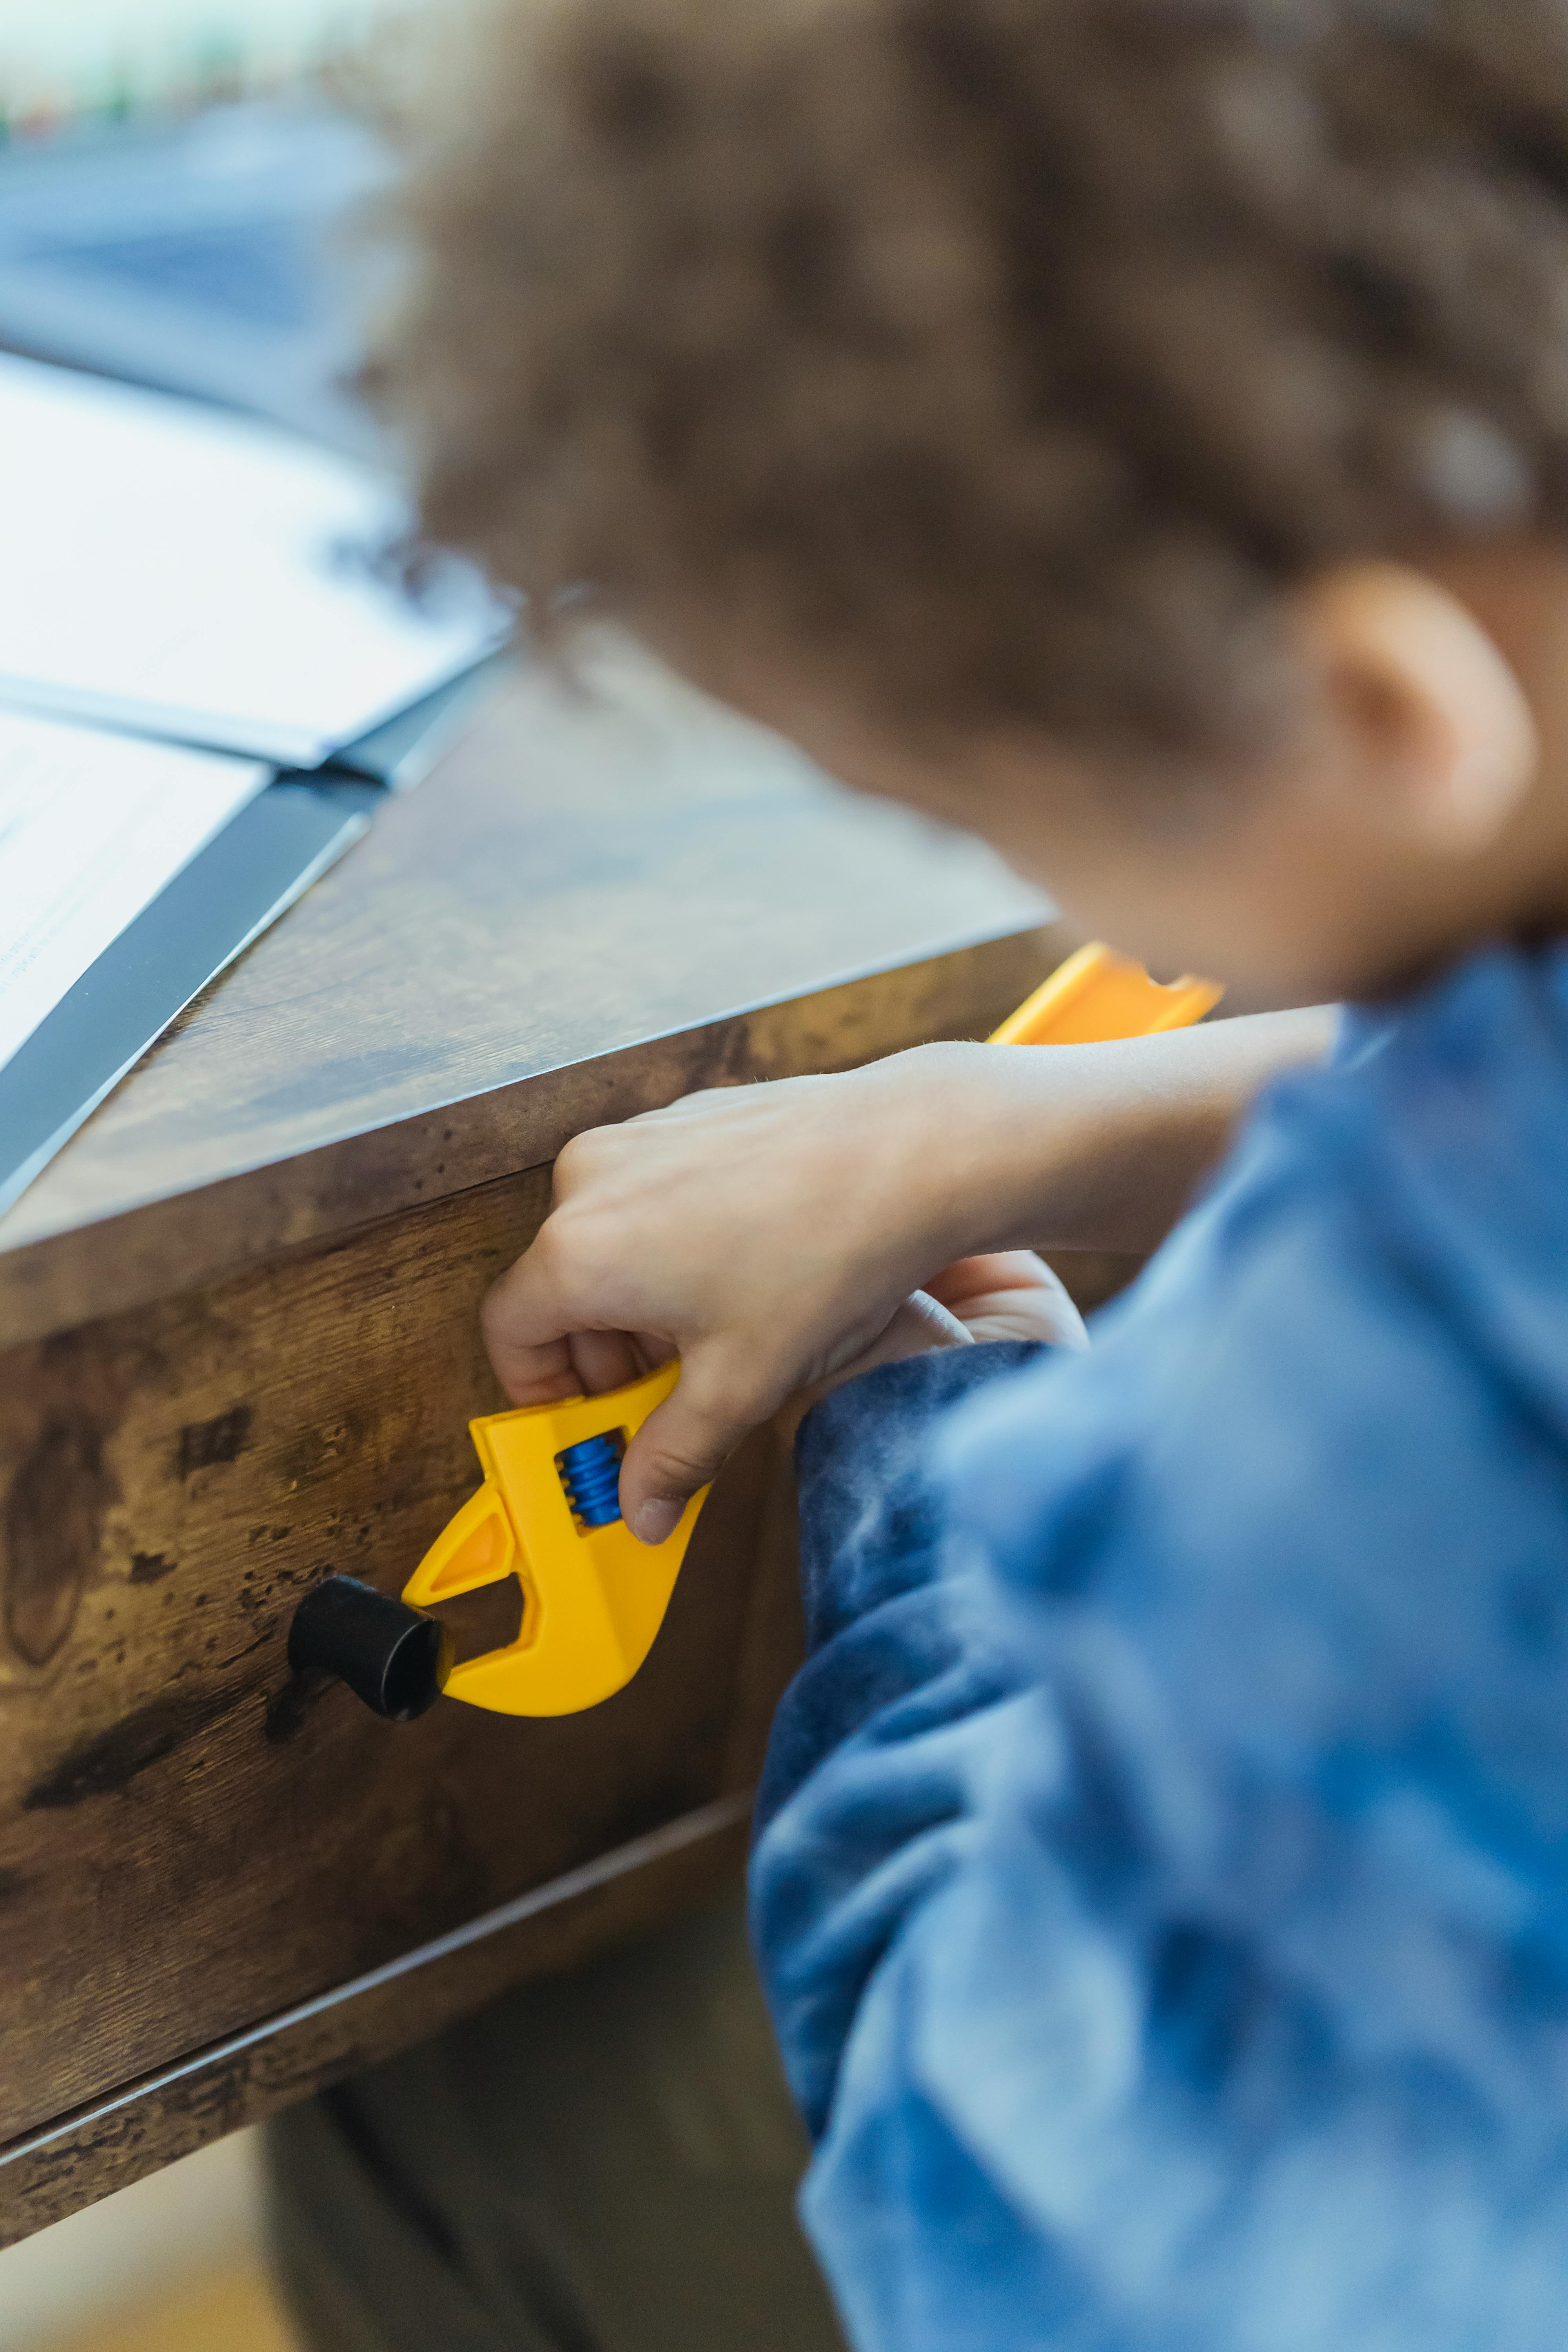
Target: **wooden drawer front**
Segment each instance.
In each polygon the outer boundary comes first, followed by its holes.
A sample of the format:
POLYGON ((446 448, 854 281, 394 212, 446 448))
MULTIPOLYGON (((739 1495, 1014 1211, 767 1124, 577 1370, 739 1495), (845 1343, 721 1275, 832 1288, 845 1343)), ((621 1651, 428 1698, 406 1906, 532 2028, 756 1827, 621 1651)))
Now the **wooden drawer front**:
POLYGON ((775 1457, 760 1440, 735 1465, 702 1522, 654 1654, 629 1689, 585 1717, 531 1724, 444 1703, 409 1727, 376 1721, 339 1685, 312 1696, 291 1681, 284 1649, 296 1599, 325 1570, 347 1570, 395 1590, 478 1476, 465 1421, 502 1402, 481 1355, 474 1313, 486 1285, 534 1232, 549 1201, 546 1170, 377 1224, 329 1249, 0 1356, 0 1480, 5 1634, 0 1643, 0 2142, 385 1960, 710 1800, 752 1777, 772 1700, 792 1661, 777 1592, 759 1597, 750 1572, 775 1457))

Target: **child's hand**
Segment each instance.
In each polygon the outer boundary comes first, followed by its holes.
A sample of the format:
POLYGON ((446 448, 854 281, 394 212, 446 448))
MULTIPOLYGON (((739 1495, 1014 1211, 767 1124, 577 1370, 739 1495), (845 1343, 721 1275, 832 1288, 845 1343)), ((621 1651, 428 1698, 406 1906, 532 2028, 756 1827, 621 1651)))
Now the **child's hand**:
MULTIPOLYGON (((936 1047, 848 1074, 710 1092, 573 1140, 556 1161, 553 1210, 531 1249, 491 1292, 483 1310, 484 1333, 497 1373, 513 1402, 535 1402, 618 1385, 679 1349, 683 1360, 680 1385, 628 1446, 620 1488, 626 1522, 645 1540, 660 1540, 692 1492, 712 1475, 744 1433, 776 1411, 794 1391, 831 1378, 881 1340, 921 1284, 957 1253, 946 1244, 955 1197, 963 1195, 963 1154, 942 1145, 944 1073, 935 1063, 975 1049, 936 1047)), ((942 1307, 930 1307, 942 1338, 965 1336, 942 1307)), ((911 1306, 900 1328, 908 1342, 926 1310, 911 1306)))
POLYGON ((790 1402, 782 1424, 791 1437, 809 1408, 835 1388, 883 1363, 947 1347, 1005 1341, 1042 1343, 1085 1350, 1091 1343, 1081 1316, 1058 1277, 1034 1251, 1016 1251, 968 1257, 945 1269, 900 1307, 881 1336, 859 1357, 821 1381, 798 1391, 790 1402))
POLYGON ((1325 1015, 1284 1013, 1104 1045, 1043 1048, 930 1045, 847 1074, 712 1091, 572 1140, 556 1161, 553 1209, 532 1245, 492 1290, 482 1311, 486 1341, 500 1383, 516 1404, 616 1387, 679 1350, 681 1381, 628 1446, 620 1487, 626 1523, 646 1540, 658 1540, 744 1434, 796 1392, 912 1348, 976 1337, 1082 1338, 1077 1316, 1037 1259, 999 1269, 994 1255, 1034 1245, 1131 1251, 1152 1248, 1227 1139, 1234 1116, 1279 1066, 1321 1054, 1331 1033, 1325 1015))
POLYGON ((1035 1252, 1023 1250, 974 1255, 956 1262, 926 1285, 927 1293, 959 1323, 966 1342, 1035 1341, 1087 1350, 1090 1341, 1081 1316, 1059 1278, 1035 1252))

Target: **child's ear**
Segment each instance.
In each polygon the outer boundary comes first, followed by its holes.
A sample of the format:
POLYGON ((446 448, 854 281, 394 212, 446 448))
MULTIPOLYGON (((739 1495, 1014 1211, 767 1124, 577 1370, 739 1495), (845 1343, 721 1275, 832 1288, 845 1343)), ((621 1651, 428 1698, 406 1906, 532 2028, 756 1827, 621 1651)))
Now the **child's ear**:
POLYGON ((1328 697, 1336 729, 1349 751, 1347 783, 1376 803, 1364 814, 1437 855, 1463 857, 1487 849, 1526 797, 1537 775, 1542 748, 1530 702, 1506 655, 1468 607, 1426 574, 1402 564, 1378 562, 1342 566, 1321 574, 1300 593, 1296 605, 1310 657, 1328 697))

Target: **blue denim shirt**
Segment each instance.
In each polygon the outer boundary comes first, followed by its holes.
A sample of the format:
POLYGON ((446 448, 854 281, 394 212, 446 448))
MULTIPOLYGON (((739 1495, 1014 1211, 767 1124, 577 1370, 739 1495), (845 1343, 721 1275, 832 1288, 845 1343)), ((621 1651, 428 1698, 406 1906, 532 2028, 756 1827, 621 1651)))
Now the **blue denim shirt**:
POLYGON ((802 2211, 861 2352, 1560 2352, 1568 2339, 1568 950, 1479 955, 1377 1031, 1353 1017, 1335 1066, 1279 1083, 1252 1118, 1226 1173, 1079 1358, 981 1347, 882 1368, 816 1410, 798 1443, 809 1658, 779 1712, 752 1868, 753 1931, 793 2085, 817 2144, 802 2211))

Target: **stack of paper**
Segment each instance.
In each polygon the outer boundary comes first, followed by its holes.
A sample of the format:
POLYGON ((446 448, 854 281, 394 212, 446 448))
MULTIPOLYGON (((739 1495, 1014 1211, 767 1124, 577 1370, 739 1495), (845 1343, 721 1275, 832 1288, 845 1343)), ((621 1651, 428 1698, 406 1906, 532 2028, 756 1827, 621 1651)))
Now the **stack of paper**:
POLYGON ((118 935, 270 779, 266 766, 0 713, 0 1069, 118 935))
POLYGON ((268 428, 153 394, 0 355, 0 1211, 205 982, 365 826, 369 788, 341 781, 343 771, 385 776, 447 694, 500 644, 508 618, 468 575, 453 566, 435 604, 413 604, 383 557, 400 522, 397 497, 373 473, 268 428), (274 781, 278 769, 320 771, 339 782, 274 781))
POLYGON ((28 361, 0 356, 0 698, 13 705, 119 726, 299 767, 313 767, 474 665, 505 635, 506 617, 468 575, 453 567, 429 610, 414 606, 381 560, 402 519, 398 501, 373 473, 266 426, 28 361))
MULTIPOLYGON (((208 909, 214 892, 201 870, 219 845, 246 853, 267 845, 240 837, 270 799, 271 769, 264 765, 0 711, 0 1211, 5 1207, 188 999, 225 963, 295 884, 293 871, 268 874, 253 855, 241 889, 218 890, 226 904, 208 909), (129 963, 122 951, 153 911, 153 934, 129 963), (183 877, 195 887, 190 903, 175 901, 183 877)), ((356 810, 319 812, 334 844, 343 824, 364 823, 356 810)))

